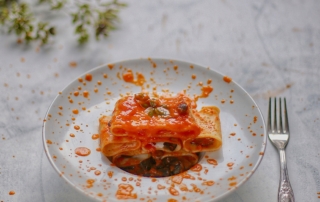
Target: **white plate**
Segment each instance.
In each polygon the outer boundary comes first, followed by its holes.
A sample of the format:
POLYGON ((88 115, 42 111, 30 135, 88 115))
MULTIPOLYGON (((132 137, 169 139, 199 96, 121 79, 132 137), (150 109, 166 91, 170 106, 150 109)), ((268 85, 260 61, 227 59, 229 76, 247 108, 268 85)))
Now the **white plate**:
POLYGON ((266 144, 266 134, 264 120, 258 107, 248 93, 233 81, 226 83, 223 75, 208 68, 186 62, 161 59, 148 59, 128 60, 98 67, 81 76, 82 82, 77 78, 61 92, 57 96, 48 110, 43 126, 43 140, 46 153, 55 170, 69 183, 77 189, 86 194, 101 201, 117 201, 116 194, 120 187, 129 185, 127 192, 137 196, 136 200, 130 199, 129 201, 197 201, 212 201, 220 199, 240 186, 252 175, 262 159, 266 144), (217 105, 221 111, 220 115, 222 128, 223 146, 219 151, 206 153, 199 163, 202 167, 201 171, 187 171, 188 176, 184 177, 181 183, 177 182, 177 178, 154 178, 140 177, 127 173, 112 165, 109 160, 96 150, 99 146, 99 139, 93 140, 92 135, 98 133, 98 119, 102 114, 110 115, 113 109, 115 101, 127 93, 141 92, 141 87, 133 84, 124 82, 120 77, 127 67, 135 72, 143 73, 147 81, 144 86, 147 90, 160 92, 167 90, 174 93, 184 90, 191 96, 201 94, 201 81, 203 86, 209 85, 214 88, 209 97, 198 99, 198 107, 209 105, 217 105), (76 155, 74 150, 78 147, 86 147, 91 150, 91 154, 85 157, 76 155), (84 76, 88 73, 92 75, 92 81, 86 81, 84 76), (89 92, 89 97, 85 98, 82 94, 85 90, 89 92), (218 165, 210 164, 214 158, 218 165), (80 126, 80 130, 75 130, 74 125, 80 126), (73 113, 74 108, 79 110, 78 114, 73 113), (73 95, 75 91, 79 92, 78 96, 73 95), (97 176, 96 171, 102 173, 97 176), (73 133, 74 137, 69 136, 73 133))

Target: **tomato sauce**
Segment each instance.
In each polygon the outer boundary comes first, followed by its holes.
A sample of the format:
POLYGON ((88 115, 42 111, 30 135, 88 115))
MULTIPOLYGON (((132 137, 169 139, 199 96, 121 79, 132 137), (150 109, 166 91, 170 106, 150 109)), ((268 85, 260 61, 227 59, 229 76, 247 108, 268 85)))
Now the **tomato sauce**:
POLYGON ((134 187, 132 185, 128 184, 119 184, 118 187, 118 191, 117 189, 116 195, 117 199, 137 199, 137 194, 135 193, 133 193, 134 187))
POLYGON ((122 74, 122 77, 125 82, 132 83, 138 86, 143 86, 146 81, 144 75, 138 72, 136 74, 137 77, 135 81, 134 76, 134 75, 132 71, 132 70, 128 69, 130 70, 128 70, 122 74))
POLYGON ((91 151, 91 150, 85 147, 79 147, 75 149, 75 153, 80 156, 86 156, 90 155, 91 151))
POLYGON ((227 76, 224 76, 223 79, 226 83, 230 83, 232 80, 233 79, 227 76))

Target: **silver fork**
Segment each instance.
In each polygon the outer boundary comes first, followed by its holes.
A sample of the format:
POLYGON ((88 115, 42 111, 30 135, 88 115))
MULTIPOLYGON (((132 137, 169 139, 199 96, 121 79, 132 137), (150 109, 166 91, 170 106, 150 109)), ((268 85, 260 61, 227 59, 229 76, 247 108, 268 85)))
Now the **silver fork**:
POLYGON ((273 123, 272 125, 271 104, 271 98, 269 98, 268 122, 267 128, 269 139, 279 152, 280 156, 280 180, 278 194, 278 202, 295 202, 293 191, 289 179, 287 168, 286 158, 285 153, 285 149, 288 143, 290 134, 289 131, 289 126, 287 110, 286 104, 286 100, 284 97, 284 112, 282 112, 281 99, 279 97, 279 111, 277 111, 277 100, 278 99, 274 98, 274 108, 273 123), (284 118, 282 121, 282 113, 284 113, 284 118), (277 117, 279 117, 279 121, 277 121, 277 117))

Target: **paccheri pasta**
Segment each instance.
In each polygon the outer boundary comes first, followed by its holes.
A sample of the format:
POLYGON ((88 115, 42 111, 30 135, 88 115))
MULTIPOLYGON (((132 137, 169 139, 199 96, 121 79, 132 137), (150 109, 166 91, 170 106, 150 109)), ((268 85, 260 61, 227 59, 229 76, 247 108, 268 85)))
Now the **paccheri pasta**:
POLYGON ((126 96, 117 101, 113 112, 111 116, 102 116, 99 120, 100 144, 102 153, 109 158, 115 165, 128 172, 138 175, 156 177, 162 177, 174 175, 180 173, 189 169, 199 161, 199 152, 212 151, 218 150, 222 144, 221 132, 219 115, 220 109, 214 106, 209 106, 203 107, 197 112, 196 105, 189 97, 182 93, 172 96, 161 96, 157 98, 150 98, 146 93, 140 93, 132 96, 126 96))

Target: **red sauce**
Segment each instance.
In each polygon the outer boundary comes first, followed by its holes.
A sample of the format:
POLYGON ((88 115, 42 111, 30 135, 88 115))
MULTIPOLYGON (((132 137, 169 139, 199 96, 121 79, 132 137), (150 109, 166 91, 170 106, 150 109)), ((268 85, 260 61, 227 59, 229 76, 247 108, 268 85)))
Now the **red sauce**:
POLYGON ((93 76, 90 74, 86 74, 85 76, 85 80, 90 81, 92 81, 93 76))
POLYGON ((92 137, 93 140, 98 139, 100 135, 98 134, 93 134, 92 137))
POLYGON ((74 109, 72 110, 73 114, 78 114, 79 113, 78 109, 74 109))
POLYGON ((79 94, 79 92, 78 91, 74 91, 73 95, 74 93, 74 96, 78 96, 79 94))
POLYGON ((11 190, 9 193, 9 195, 15 195, 15 191, 11 190))
POLYGON ((89 188, 93 187, 93 185, 95 181, 94 179, 89 179, 86 181, 87 183, 86 187, 89 188))
POLYGON ((213 181, 206 181, 202 183, 203 184, 201 185, 212 186, 216 183, 213 181))
POLYGON ((157 187, 159 190, 165 189, 166 187, 162 185, 158 184, 157 187))
POLYGON ((168 190, 170 194, 174 196, 178 196, 179 194, 179 193, 174 187, 170 187, 168 190))
POLYGON ((200 98, 204 98, 208 97, 213 90, 213 87, 209 86, 203 86, 201 89, 202 92, 201 95, 199 95, 195 97, 195 101, 196 101, 200 98))
POLYGON ((113 171, 108 171, 107 176, 108 174, 109 178, 112 178, 113 176, 113 171))
POLYGON ((175 199, 168 199, 168 201, 166 202, 179 202, 175 199))
POLYGON ((194 74, 192 74, 191 78, 194 79, 196 79, 196 75, 194 74))
POLYGON ((186 172, 185 172, 181 174, 183 177, 183 178, 193 180, 195 180, 195 177, 194 177, 186 172))
POLYGON ((85 147, 79 147, 75 149, 75 153, 80 156, 88 156, 91 152, 91 150, 85 147))
POLYGON ((74 128, 75 130, 79 130, 80 128, 80 126, 79 125, 75 125, 74 128))
POLYGON ((230 133, 231 136, 235 136, 237 134, 235 133, 230 133))
POLYGON ((69 66, 74 68, 77 67, 77 62, 72 61, 72 62, 69 63, 69 66))
POLYGON ((70 133, 70 137, 74 137, 76 136, 72 133, 70 133))
POLYGON ((229 178, 228 177, 228 181, 232 181, 237 179, 235 178, 237 177, 233 176, 229 178))
POLYGON ((134 76, 132 70, 128 70, 127 72, 123 73, 123 75, 122 76, 124 81, 129 82, 133 82, 134 80, 134 76))
POLYGON ((117 199, 135 199, 137 198, 137 194, 135 193, 133 193, 134 187, 132 185, 128 184, 119 184, 118 187, 118 189, 115 195, 116 195, 117 199))
POLYGON ((89 95, 89 92, 85 90, 84 92, 83 90, 83 95, 86 99, 89 95))
POLYGON ((182 139, 194 137, 199 136, 201 129, 193 117, 186 112, 185 114, 181 115, 181 111, 179 107, 181 103, 185 103, 187 110, 193 110, 194 104, 191 99, 183 94, 180 94, 174 97, 168 97, 162 96, 154 102, 156 106, 161 106, 165 105, 167 107, 165 116, 166 118, 154 114, 152 115, 146 112, 146 108, 140 105, 134 96, 128 96, 121 99, 117 102, 114 113, 111 120, 112 126, 113 127, 111 132, 114 134, 120 134, 127 133, 127 135, 133 136, 144 140, 146 136, 153 136, 151 137, 159 136, 170 131, 173 136, 178 136, 182 139), (136 123, 135 125, 132 125, 132 121, 136 123))
POLYGON ((183 180, 183 176, 181 174, 173 176, 170 178, 172 182, 179 184, 181 184, 183 180))
POLYGON ((52 141, 50 140, 45 141, 48 143, 46 144, 52 144, 52 141))
POLYGON ((224 76, 223 79, 225 82, 230 83, 232 80, 233 79, 227 76, 224 76))
POLYGON ((134 76, 132 70, 130 70, 130 69, 125 72, 124 72, 122 76, 124 81, 127 82, 132 83, 138 86, 143 86, 146 81, 144 75, 138 72, 136 74, 137 77, 135 81, 134 76))
POLYGON ((237 182, 233 182, 229 183, 229 186, 236 186, 237 184, 237 182))
POLYGON ((201 164, 197 164, 195 165, 191 168, 190 169, 190 170, 195 172, 199 172, 203 169, 202 168, 201 164))
POLYGON ((111 71, 112 68, 113 70, 114 65, 113 64, 109 64, 107 65, 111 71))
POLYGON ((210 164, 214 165, 218 165, 218 162, 214 159, 207 159, 207 162, 210 164))
POLYGON ((228 168, 229 167, 231 167, 235 164, 232 162, 231 162, 227 163, 228 168))

